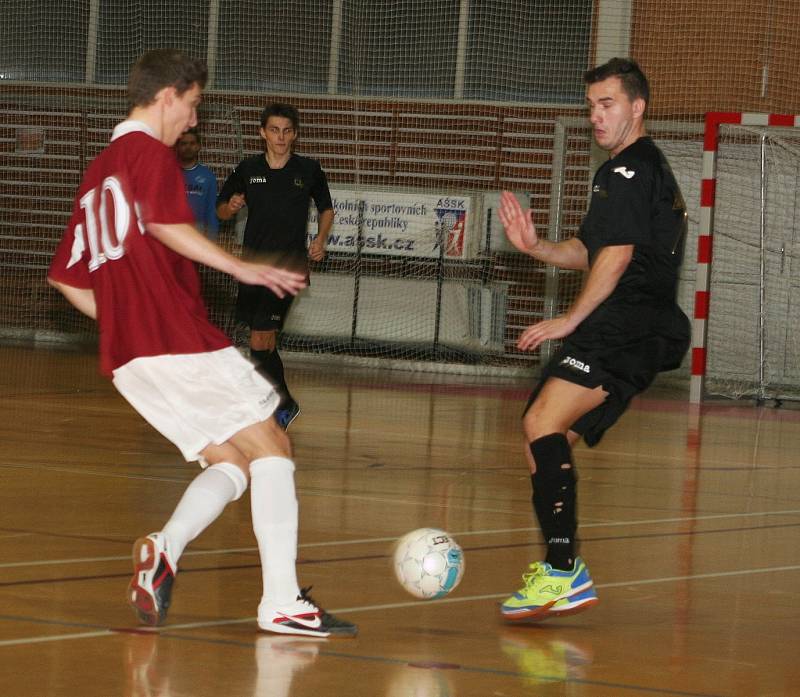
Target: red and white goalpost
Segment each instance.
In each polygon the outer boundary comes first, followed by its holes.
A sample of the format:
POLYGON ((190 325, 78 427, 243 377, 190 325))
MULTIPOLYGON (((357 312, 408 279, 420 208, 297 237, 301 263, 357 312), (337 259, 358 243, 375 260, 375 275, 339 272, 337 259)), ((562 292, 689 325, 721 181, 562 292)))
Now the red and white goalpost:
POLYGON ((707 350, 712 252, 714 229, 714 215, 717 185, 717 160, 720 127, 725 124, 761 127, 779 127, 800 128, 800 115, 732 112, 708 112, 705 119, 704 148, 702 163, 702 173, 694 311, 692 334, 692 348, 690 402, 697 403, 702 401, 707 367, 707 350))

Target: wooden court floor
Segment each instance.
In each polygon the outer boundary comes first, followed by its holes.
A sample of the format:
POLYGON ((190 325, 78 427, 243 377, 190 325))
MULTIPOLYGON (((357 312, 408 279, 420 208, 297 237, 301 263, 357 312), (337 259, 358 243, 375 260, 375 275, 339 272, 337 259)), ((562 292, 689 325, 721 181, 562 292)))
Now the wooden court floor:
POLYGON ((246 499, 232 505, 182 558, 168 623, 158 630, 140 629, 124 601, 132 540, 162 526, 196 469, 144 423, 97 373, 94 355, 0 347, 0 434, 0 697, 505 697, 760 696, 800 695, 800 411, 732 403, 710 405, 692 414, 683 399, 656 390, 639 400, 596 449, 576 448, 583 555, 592 571, 601 603, 586 613, 534 625, 506 626, 498 617, 497 603, 518 587, 525 565, 543 554, 531 515, 529 478, 523 463, 518 419, 527 384, 289 363, 288 376, 304 410, 292 427, 301 511, 299 578, 328 609, 360 623, 356 639, 318 640, 258 634, 253 618, 260 593, 259 565, 246 499), (395 583, 388 563, 393 539, 422 525, 445 528, 463 545, 467 568, 461 585, 442 601, 416 602, 395 583))

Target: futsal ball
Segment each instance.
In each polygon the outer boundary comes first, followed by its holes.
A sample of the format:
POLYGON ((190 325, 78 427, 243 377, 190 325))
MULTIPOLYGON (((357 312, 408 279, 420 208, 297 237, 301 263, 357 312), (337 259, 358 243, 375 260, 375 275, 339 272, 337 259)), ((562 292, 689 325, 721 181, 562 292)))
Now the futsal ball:
POLYGON ((421 599, 433 599, 445 596, 457 586, 463 575, 465 566, 463 552, 460 546, 443 530, 431 528, 421 528, 408 533, 398 540, 394 553, 394 568, 399 583, 412 595, 421 599))

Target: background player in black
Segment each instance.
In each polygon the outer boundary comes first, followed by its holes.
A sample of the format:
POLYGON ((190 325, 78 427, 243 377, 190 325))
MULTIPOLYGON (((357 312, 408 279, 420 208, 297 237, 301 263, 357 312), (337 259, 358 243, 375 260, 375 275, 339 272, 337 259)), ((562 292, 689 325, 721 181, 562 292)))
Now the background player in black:
MULTIPOLYGON (((292 105, 273 102, 262 111, 259 133, 265 142, 265 153, 249 157, 241 161, 225 182, 217 200, 217 215, 223 221, 235 216, 243 206, 247 206, 248 214, 243 243, 244 255, 249 258, 269 258, 289 268, 308 270, 308 258, 318 261, 324 258, 327 239, 333 223, 334 213, 326 177, 318 161, 292 153, 299 130, 299 114, 292 105), (312 198, 318 211, 318 234, 306 249, 306 241, 309 203, 312 198)), ((240 284, 236 308, 236 319, 249 327, 251 356, 275 387, 282 398, 275 417, 285 429, 299 413, 299 406, 290 393, 286 384, 283 365, 277 349, 277 335, 282 328, 292 300, 278 297, 268 289, 240 284)))
POLYGON ((518 348, 532 351, 545 340, 566 339, 545 369, 530 398, 523 419, 527 456, 532 474, 533 506, 547 545, 546 561, 533 563, 523 576, 524 587, 503 602, 501 612, 507 620, 537 619, 584 610, 598 601, 586 564, 576 554, 576 480, 570 447, 582 437, 592 447, 625 410, 631 398, 650 384, 658 372, 678 367, 689 345, 689 321, 675 301, 685 235, 686 213, 680 190, 662 153, 645 133, 644 116, 649 96, 647 79, 634 61, 618 58, 585 73, 589 117, 596 143, 610 155, 594 176, 590 206, 577 237, 555 243, 537 237, 530 210, 524 211, 511 193, 503 191, 499 214, 509 239, 516 248, 538 260, 563 268, 588 270, 583 289, 564 315, 529 326, 519 337, 518 348))

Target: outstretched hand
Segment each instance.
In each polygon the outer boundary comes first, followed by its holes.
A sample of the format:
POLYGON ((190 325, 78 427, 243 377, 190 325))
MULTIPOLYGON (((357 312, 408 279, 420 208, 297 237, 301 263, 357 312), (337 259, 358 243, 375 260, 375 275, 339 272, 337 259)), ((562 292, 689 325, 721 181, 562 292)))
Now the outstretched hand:
POLYGON ((275 266, 262 263, 255 263, 242 261, 234 274, 236 279, 246 284, 265 286, 271 290, 279 297, 284 298, 287 294, 295 295, 307 285, 305 273, 300 273, 275 266))
POLYGON ((521 334, 517 342, 517 348, 524 351, 531 351, 547 340, 564 338, 573 332, 576 328, 573 322, 565 315, 542 321, 528 327, 521 334))
POLYGON ((498 213, 505 230, 506 236, 513 246, 523 253, 530 254, 539 242, 533 221, 531 209, 524 210, 515 196, 510 191, 502 191, 498 213))

